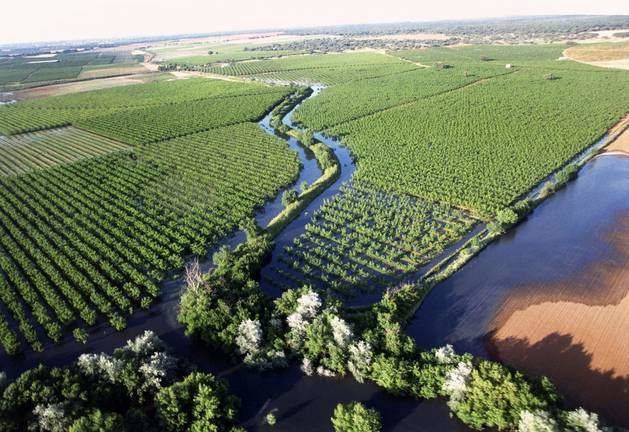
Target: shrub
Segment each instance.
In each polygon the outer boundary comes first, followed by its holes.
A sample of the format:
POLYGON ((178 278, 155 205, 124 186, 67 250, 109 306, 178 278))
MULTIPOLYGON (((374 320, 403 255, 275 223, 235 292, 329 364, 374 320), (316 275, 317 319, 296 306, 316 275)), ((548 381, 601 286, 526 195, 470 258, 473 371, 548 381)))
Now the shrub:
POLYGON ((347 404, 339 404, 336 406, 332 420, 333 427, 336 432, 377 432, 382 430, 380 415, 376 410, 367 408, 362 404, 358 402, 352 402, 347 404))

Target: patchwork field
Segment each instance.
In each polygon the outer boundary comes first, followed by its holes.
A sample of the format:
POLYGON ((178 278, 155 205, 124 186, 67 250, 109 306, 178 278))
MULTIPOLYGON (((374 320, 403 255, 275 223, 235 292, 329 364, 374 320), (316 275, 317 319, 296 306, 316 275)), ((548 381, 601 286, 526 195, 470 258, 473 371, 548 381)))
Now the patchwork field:
POLYGON ((413 70, 418 67, 411 64, 392 57, 376 53, 348 53, 344 54, 329 54, 303 55, 271 60, 249 61, 238 62, 216 66, 183 65, 186 69, 230 76, 243 77, 265 81, 283 81, 304 84, 310 84, 321 83, 331 85, 348 81, 387 75, 413 70))
POLYGON ((129 71, 128 73, 137 73, 138 63, 144 56, 133 56, 126 52, 80 52, 47 54, 43 56, 18 56, 5 59, 0 64, 0 89, 16 89, 36 84, 60 82, 78 79, 89 79, 97 77, 118 75, 123 73, 120 68, 124 66, 133 67, 136 72, 129 71))
POLYGON ((68 127, 18 135, 8 137, 0 136, 0 175, 8 176, 26 173, 37 169, 41 169, 72 162, 82 159, 96 156, 127 148, 128 146, 119 142, 75 128, 68 127))
POLYGON ((185 80, 157 82, 143 85, 114 88, 25 101, 20 103, 0 107, 0 132, 8 135, 73 124, 78 124, 118 138, 123 136, 135 142, 151 141, 181 135, 231 123, 253 120, 268 110, 291 89, 275 88, 254 84, 249 85, 204 79, 185 80), (169 122, 165 132, 154 129, 163 121, 169 122), (237 96, 248 96, 247 102, 239 104, 237 96), (221 98, 230 97, 221 104, 221 98))

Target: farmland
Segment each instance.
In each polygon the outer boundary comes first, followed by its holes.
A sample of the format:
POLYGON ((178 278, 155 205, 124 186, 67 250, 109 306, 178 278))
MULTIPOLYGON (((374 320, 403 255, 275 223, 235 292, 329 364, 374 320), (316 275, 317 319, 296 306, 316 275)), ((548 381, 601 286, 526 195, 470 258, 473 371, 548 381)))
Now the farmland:
MULTIPOLYGON (((182 65, 189 70, 197 70, 210 73, 231 76, 243 77, 265 81, 284 81, 300 83, 314 83, 335 84, 347 81, 388 75, 408 71, 416 68, 411 64, 395 58, 375 53, 349 53, 347 54, 339 54, 296 56, 278 59, 238 62, 225 65, 214 66, 182 65)), ((169 66, 164 69, 169 70, 169 66)))
MULTIPOLYGON (((580 65, 557 70, 560 79, 544 79, 554 70, 550 60, 533 59, 518 66, 519 48, 501 48, 498 52, 490 49, 492 56, 502 52, 502 59, 508 59, 510 50, 514 51, 515 72, 499 74, 452 90, 404 103, 407 98, 400 96, 382 102, 377 98, 366 97, 361 109, 367 114, 345 114, 345 118, 355 119, 333 126, 335 116, 327 114, 345 110, 344 106, 327 103, 323 92, 321 107, 316 99, 303 106, 296 116, 305 126, 331 126, 324 130, 326 134, 340 137, 357 158, 359 167, 356 176, 384 189, 447 202, 473 210, 485 217, 508 205, 575 154, 591 144, 624 115, 628 101, 629 75, 623 72, 602 70, 580 65)), ((435 59, 450 61, 441 53, 424 55, 420 60, 435 59)), ((394 88, 396 79, 392 78, 389 83, 394 88)), ((350 82, 346 94, 352 93, 350 82)), ((357 87, 363 84, 358 81, 352 84, 357 87)))
POLYGON ((0 90, 7 89, 13 89, 48 83, 61 82, 94 77, 94 73, 98 76, 113 76, 119 74, 138 72, 147 72, 144 68, 138 68, 138 62, 142 60, 142 56, 135 57, 126 52, 76 52, 74 53, 63 53, 38 56, 19 56, 6 59, 0 63, 0 90))
POLYGON ((41 169, 72 162, 85 158, 92 157, 127 148, 124 144, 71 127, 24 134, 8 137, 0 136, 0 175, 7 176, 21 174, 37 169, 41 169))
MULTIPOLYGON (((572 396, 584 390, 550 367, 531 367, 523 341, 513 351, 512 338, 535 337, 538 344, 555 328, 572 335, 592 351, 592 364, 625 373, 625 356, 613 339, 622 339, 623 309, 602 294, 609 316, 590 304, 592 283, 573 287, 569 275, 557 282, 545 261, 578 253, 552 244, 564 219, 556 212, 548 230, 538 232, 550 246, 531 257, 531 242, 513 241, 548 204, 566 197, 602 145, 592 149, 629 110, 629 73, 569 60, 564 44, 439 45, 462 39, 442 33, 436 46, 412 49, 404 33, 377 36, 377 49, 345 53, 343 38, 352 38, 369 47, 370 30, 351 29, 316 52, 304 47, 315 33, 203 36, 153 42, 152 38, 129 41, 128 46, 31 55, 17 54, 0 60, 0 85, 7 89, 44 85, 38 98, 4 93, 0 113, 0 356, 10 375, 42 362, 58 366, 46 380, 59 388, 64 375, 77 387, 106 380, 107 397, 115 396, 115 386, 140 393, 128 379, 141 379, 157 389, 182 377, 168 374, 171 361, 149 334, 114 352, 120 341, 151 330, 161 335, 187 360, 236 382, 236 391, 250 393, 240 427, 265 428, 279 421, 281 430, 304 429, 292 416, 310 408, 302 392, 320 391, 326 402, 355 398, 382 407, 387 430, 396 428, 402 402, 431 420, 430 408, 416 401, 434 400, 447 422, 443 429, 528 431, 526 423, 550 425, 546 430, 600 430, 598 416, 572 405, 572 396), (143 68, 149 67, 148 83, 59 94, 47 84, 86 79, 100 86, 101 78, 143 68), (535 374, 525 375, 501 363, 482 346, 489 336, 500 357, 535 374), (581 314, 613 338, 567 324, 581 314), (339 394, 324 396, 327 377, 336 377, 339 394), (569 397, 564 400, 546 376, 554 375, 569 397), (595 343, 602 338, 612 355, 603 356, 595 343), (539 286, 541 305, 526 293, 539 286), (559 311, 536 328, 545 310, 559 311), (552 302, 558 298, 575 303, 564 309, 552 302), (509 243, 520 244, 503 258, 500 253, 509 243), (589 422, 591 429, 575 426, 575 418, 589 422), (468 323, 457 333, 442 334, 461 323, 468 323), (81 354, 83 360, 68 367, 69 359, 81 354), (91 355, 97 348, 112 354, 91 355)), ((7 407, 16 406, 0 372, 0 424, 41 425, 42 412, 65 412, 69 424, 102 404, 120 417, 120 431, 135 423, 136 415, 114 404, 56 395, 54 401, 24 402, 29 411, 10 422, 7 407)), ((591 268, 602 293, 625 294, 616 264, 610 271, 609 245, 622 244, 626 236, 595 249, 579 248, 590 251, 592 264, 576 275, 586 281, 591 268)), ((164 427, 164 403, 191 406, 189 399, 207 388, 195 382, 152 400, 153 395, 133 406, 164 427)), ((588 230, 581 220, 607 220, 608 210, 571 201, 568 232, 588 230)), ((336 409, 338 426, 345 411, 362 408, 352 404, 336 409)), ((627 182, 609 177, 617 193, 627 182)), ((324 430, 320 419, 312 419, 311 429, 324 430)), ((627 263, 626 254, 618 254, 618 268, 627 263)), ((606 409, 592 403, 586 409, 606 409)))
POLYGON ((123 135, 135 142, 140 142, 181 135, 231 123, 253 120, 259 117, 286 94, 288 90, 256 85, 245 86, 241 84, 199 79, 182 81, 165 81, 142 85, 101 90, 26 101, 16 104, 0 107, 0 133, 15 134, 73 124, 83 125, 87 129, 94 129, 117 138, 123 135), (246 95, 246 102, 238 106, 238 98, 230 99, 234 104, 220 104, 221 98, 246 95), (173 121, 164 131, 153 130, 157 119, 173 121), (185 123, 179 124, 181 118, 172 114, 186 110, 185 123), (221 107, 226 107, 227 111, 222 112, 221 107))
MULTIPOLYGON (((190 80, 185 83, 161 83, 136 86, 130 93, 149 94, 144 101, 137 97, 130 108, 116 94, 130 94, 117 89, 32 101, 3 108, 3 112, 36 112, 54 114, 60 111, 72 122, 88 113, 142 112, 144 116, 135 118, 134 130, 121 135, 119 141, 70 127, 1 137, 0 166, 5 177, 1 178, 0 245, 1 256, 0 295, 2 300, 1 341, 7 352, 14 353, 26 343, 35 350, 41 350, 50 341, 59 342, 70 331, 80 340, 88 327, 104 320, 119 331, 125 327, 125 320, 136 308, 147 308, 160 294, 159 284, 169 270, 180 269, 189 254, 203 255, 210 246, 234 230, 242 220, 296 177, 299 164, 295 156, 283 142, 266 134, 250 121, 260 116, 288 91, 267 90, 261 86, 190 80), (158 135, 160 129, 143 136, 141 119, 159 124, 177 119, 174 113, 181 109, 194 124, 180 123, 180 128, 158 135), (198 118, 190 117, 191 110, 200 106, 210 114, 198 118), (177 93, 181 105, 164 99, 169 92, 177 93)), ((36 119, 23 114, 18 128, 29 128, 36 119)), ((92 123, 109 131, 111 123, 102 121, 92 123)), ((55 125, 54 121, 37 128, 55 125)))
POLYGON ((467 232, 475 221, 462 211, 450 207, 406 196, 386 193, 360 183, 344 186, 340 193, 326 203, 320 208, 306 227, 306 232, 295 239, 292 245, 286 246, 276 265, 266 269, 262 276, 271 284, 282 286, 284 290, 309 285, 324 290, 329 290, 346 297, 355 297, 364 294, 375 294, 379 297, 387 286, 395 285, 400 279, 416 271, 441 252, 444 248, 467 232))

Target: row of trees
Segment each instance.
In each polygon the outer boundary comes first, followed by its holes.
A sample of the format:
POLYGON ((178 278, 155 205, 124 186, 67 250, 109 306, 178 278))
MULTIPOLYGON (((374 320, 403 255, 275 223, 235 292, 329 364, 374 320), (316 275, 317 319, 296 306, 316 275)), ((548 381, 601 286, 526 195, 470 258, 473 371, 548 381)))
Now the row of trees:
MULTIPOLYGON (((237 358, 243 358, 246 364, 263 369, 284 366, 291 360, 299 362, 304 373, 331 377, 351 374, 357 381, 371 380, 393 394, 421 399, 447 398, 449 408, 462 422, 475 429, 517 429, 523 432, 554 429, 532 429, 530 424, 544 423, 563 430, 582 431, 601 430, 597 416, 583 411, 564 411, 561 399, 548 379, 527 377, 508 367, 498 363, 458 354, 449 346, 429 351, 419 351, 411 338, 404 334, 402 327, 412 305, 418 301, 422 290, 415 286, 407 285, 388 292, 379 303, 361 312, 344 313, 335 297, 323 297, 309 286, 287 291, 275 302, 264 295, 255 282, 262 260, 270 248, 267 237, 249 231, 249 240, 234 251, 223 250, 215 256, 216 270, 208 275, 202 284, 184 293, 179 318, 188 333, 237 358), (575 425, 573 420, 578 417, 584 422, 575 425)), ((354 415, 341 408, 338 423, 345 423, 354 415)))
POLYGON ((84 354, 68 367, 51 369, 42 366, 29 370, 10 383, 0 381, 0 430, 8 432, 19 432, 27 430, 47 432, 75 432, 164 431, 168 432, 209 431, 242 432, 237 425, 238 399, 229 393, 226 383, 210 374, 189 371, 179 360, 171 355, 158 337, 147 331, 111 354, 84 354))

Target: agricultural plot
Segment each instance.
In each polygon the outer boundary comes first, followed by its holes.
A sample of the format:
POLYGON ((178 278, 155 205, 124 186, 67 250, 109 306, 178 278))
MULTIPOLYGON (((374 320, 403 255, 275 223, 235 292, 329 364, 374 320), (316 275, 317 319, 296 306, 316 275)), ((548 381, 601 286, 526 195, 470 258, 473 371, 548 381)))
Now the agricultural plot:
POLYGON ((299 165, 297 158, 284 142, 261 131, 256 124, 245 123, 60 166, 20 176, 0 178, 0 342, 8 353, 17 353, 25 340, 34 350, 41 350, 47 340, 60 341, 68 330, 79 336, 82 329, 105 319, 118 330, 125 328, 125 318, 137 307, 148 307, 160 292, 158 284, 168 270, 182 267, 184 257, 191 253, 203 255, 209 246, 233 230, 241 220, 297 176, 299 165))
MULTIPOLYGON (((192 110, 200 106, 192 104, 187 108, 185 103, 204 101, 209 105, 221 106, 220 98, 247 95, 261 95, 273 93, 279 100, 282 90, 258 84, 247 84, 199 79, 159 82, 147 84, 107 89, 25 101, 16 104, 0 107, 0 132, 8 135, 39 130, 82 122, 95 117, 119 114, 123 118, 130 114, 130 110, 156 108, 152 111, 146 111, 147 115, 163 112, 173 116, 173 108, 168 109, 166 105, 175 105, 192 110)), ((180 115, 178 111, 174 114, 178 120, 180 115)))
POLYGON ((296 238, 293 244, 285 247, 275 264, 263 270, 263 277, 268 283, 286 289, 309 285, 349 297, 367 293, 380 293, 387 287, 393 285, 405 276, 417 271, 452 243, 462 237, 476 221, 464 212, 446 205, 402 195, 387 193, 361 183, 354 182, 343 187, 340 193, 321 207, 307 226, 304 234, 296 238))
POLYGON ((124 75, 144 73, 149 71, 142 65, 135 63, 119 63, 114 64, 91 66, 86 66, 82 68, 78 78, 83 80, 108 77, 124 75))
MULTIPOLYGON (((629 74, 623 72, 592 70, 568 70, 558 73, 558 79, 548 79, 554 64, 546 64, 546 69, 521 67, 517 72, 491 78, 458 90, 383 111, 326 129, 327 134, 341 137, 358 159, 356 177, 385 190, 406 193, 432 200, 443 200, 454 205, 472 209, 482 216, 489 216, 527 191, 577 153, 596 141, 625 113, 629 104, 629 74)), ((321 123, 314 98, 308 116, 300 115, 300 120, 307 126, 321 123)))
POLYGON ((69 127, 19 135, 8 137, 0 136, 0 176, 8 176, 22 174, 38 169, 46 168, 108 153, 126 148, 127 146, 119 142, 75 128, 69 127))
MULTIPOLYGON (((317 98, 307 101, 296 111, 295 118, 298 122, 304 123, 316 130, 322 130, 338 124, 393 107, 428 97, 458 88, 491 76, 508 73, 503 66, 487 65, 481 64, 463 68, 452 68, 440 70, 433 68, 412 68, 403 73, 396 73, 377 78, 352 81, 325 89, 317 98)), ((345 76, 350 75, 346 71, 345 76)))
POLYGON ((136 64, 142 60, 142 56, 133 56, 126 52, 83 52, 79 53, 61 53, 42 56, 23 56, 6 59, 0 63, 0 89, 4 87, 13 88, 36 83, 60 82, 77 79, 84 69, 99 70, 99 67, 115 64, 126 63, 136 64))
POLYGON ((345 53, 343 54, 332 54, 302 55, 270 60, 250 61, 245 61, 214 66, 196 65, 184 65, 184 69, 197 70, 217 74, 246 77, 269 81, 288 81, 306 84, 315 83, 335 84, 352 80, 379 76, 411 70, 416 68, 416 66, 396 58, 377 53, 345 53))
POLYGON ((282 89, 255 95, 248 95, 231 98, 228 103, 219 103, 212 99, 193 102, 186 102, 174 104, 166 104, 154 107, 140 109, 119 111, 105 116, 100 116, 78 121, 78 125, 89 130, 132 144, 146 144, 227 125, 260 119, 267 112, 284 96, 288 94, 289 90, 282 89))
POLYGON ((414 70, 417 68, 407 63, 396 64, 378 65, 350 66, 346 67, 318 68, 293 70, 264 73, 248 76, 254 79, 268 82, 295 83, 302 85, 311 85, 316 84, 333 85, 347 82, 397 74, 414 70))
POLYGON ((264 50, 252 49, 260 46, 260 44, 244 43, 245 44, 229 43, 208 43, 195 43, 173 44, 151 47, 147 50, 156 56, 156 60, 166 66, 183 65, 205 65, 214 63, 231 62, 255 59, 262 59, 297 54, 301 53, 304 51, 286 49, 270 50, 264 50))

